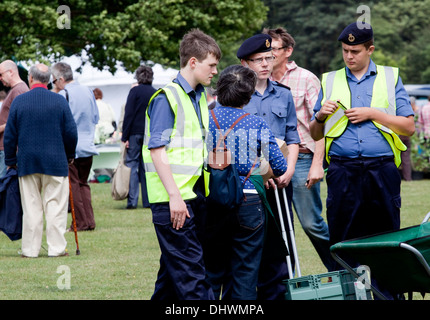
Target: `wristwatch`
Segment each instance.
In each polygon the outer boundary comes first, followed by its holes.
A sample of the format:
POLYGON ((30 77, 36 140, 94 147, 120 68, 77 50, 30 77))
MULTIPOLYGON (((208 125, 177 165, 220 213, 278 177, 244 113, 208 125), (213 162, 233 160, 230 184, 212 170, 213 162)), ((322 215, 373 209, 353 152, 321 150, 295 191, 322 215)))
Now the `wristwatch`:
POLYGON ((318 118, 319 112, 320 111, 316 112, 315 117, 315 121, 316 119, 317 123, 323 124, 324 123, 326 119, 322 120, 321 120, 318 118))

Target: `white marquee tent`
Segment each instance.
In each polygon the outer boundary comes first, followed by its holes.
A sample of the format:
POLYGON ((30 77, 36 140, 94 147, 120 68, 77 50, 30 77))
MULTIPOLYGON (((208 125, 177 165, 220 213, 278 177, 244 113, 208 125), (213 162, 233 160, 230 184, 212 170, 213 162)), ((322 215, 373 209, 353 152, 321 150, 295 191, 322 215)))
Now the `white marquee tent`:
MULTIPOLYGON (((62 59, 61 61, 69 64, 74 72, 74 79, 78 81, 80 84, 85 85, 93 89, 98 88, 102 90, 103 94, 103 100, 111 105, 115 112, 117 121, 118 122, 121 112, 122 107, 126 102, 127 97, 132 84, 136 82, 133 72, 128 72, 119 66, 115 74, 113 75, 107 70, 102 71, 93 67, 88 63, 82 65, 82 61, 80 57, 74 56, 62 59), (83 65, 80 72, 75 71, 83 65)), ((157 89, 162 87, 168 83, 176 77, 178 70, 170 68, 165 68, 159 64, 156 64, 152 67, 154 72, 154 77, 153 86, 157 89)), ((24 62, 21 64, 27 69, 32 65, 24 62)))
MULTIPOLYGON (((102 71, 93 67, 88 63, 82 65, 82 60, 79 57, 73 56, 60 60, 69 64, 74 72, 74 79, 83 85, 87 86, 91 89, 100 88, 103 93, 103 100, 111 105, 115 112, 117 123, 119 122, 122 108, 126 102, 128 94, 132 84, 136 82, 133 73, 125 71, 122 67, 118 67, 116 72, 113 76, 107 69, 102 71), (82 66, 80 72, 75 71, 82 66)), ((100 155, 94 157, 92 169, 113 169, 117 166, 119 158, 119 144, 105 144, 96 146, 100 155)), ((154 76, 153 85, 156 89, 160 88, 169 83, 176 77, 178 70, 170 68, 165 68, 159 64, 155 64, 152 68, 154 72, 154 76)), ((28 63, 21 63, 27 69, 32 65, 28 63)))
MULTIPOLYGON (((79 73, 75 71, 74 77, 80 84, 85 85, 93 89, 98 88, 102 90, 103 94, 103 100, 111 105, 115 112, 118 120, 121 113, 121 108, 125 103, 132 84, 136 82, 136 80, 133 73, 126 71, 120 66, 113 76, 108 70, 101 71, 87 63, 88 64, 83 65, 79 73)), ((176 77, 178 70, 170 68, 166 69, 159 64, 156 64, 152 67, 154 72, 154 77, 153 86, 157 89, 162 87, 176 77)), ((73 70, 78 69, 81 65, 81 59, 77 57, 70 57, 61 61, 70 64, 73 70)))

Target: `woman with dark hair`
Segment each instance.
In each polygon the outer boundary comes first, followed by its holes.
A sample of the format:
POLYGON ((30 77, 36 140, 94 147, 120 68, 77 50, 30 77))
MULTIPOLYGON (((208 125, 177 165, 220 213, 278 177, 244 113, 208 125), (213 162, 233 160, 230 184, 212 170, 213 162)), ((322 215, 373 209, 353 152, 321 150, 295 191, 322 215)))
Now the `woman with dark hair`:
POLYGON ((126 103, 123 124, 123 131, 121 139, 126 145, 127 150, 126 165, 131 168, 131 172, 129 188, 129 192, 126 209, 133 209, 137 208, 139 195, 139 185, 141 185, 142 203, 143 207, 149 207, 146 185, 145 173, 143 163, 142 154, 143 138, 145 130, 145 117, 146 111, 150 98, 157 90, 152 86, 153 76, 153 71, 151 67, 142 65, 136 69, 135 77, 139 84, 132 88, 129 93, 126 103))
MULTIPOLYGON (((222 299, 249 300, 255 300, 257 296, 256 289, 260 262, 263 252, 263 247, 266 225, 265 192, 262 176, 258 172, 260 164, 257 160, 262 154, 267 159, 275 176, 280 176, 287 170, 287 164, 272 132, 265 121, 260 117, 253 115, 248 115, 236 124, 225 140, 227 149, 232 152, 232 158, 242 180, 245 198, 241 206, 232 210, 225 210, 211 204, 208 212, 204 244, 204 255, 208 281, 214 290, 215 298, 219 298, 222 290, 222 299), (253 174, 246 179, 251 169, 253 174)), ((247 104, 255 91, 256 77, 255 72, 240 65, 235 65, 226 68, 221 74, 217 84, 216 92, 218 101, 217 106, 213 109, 216 120, 211 113, 210 119, 208 148, 212 150, 219 138, 239 117, 246 113, 241 108, 247 104), (217 120, 220 130, 216 125, 217 120)))
POLYGON ((135 77, 139 85, 140 84, 145 84, 152 85, 153 79, 153 71, 150 67, 142 65, 137 68, 135 77))

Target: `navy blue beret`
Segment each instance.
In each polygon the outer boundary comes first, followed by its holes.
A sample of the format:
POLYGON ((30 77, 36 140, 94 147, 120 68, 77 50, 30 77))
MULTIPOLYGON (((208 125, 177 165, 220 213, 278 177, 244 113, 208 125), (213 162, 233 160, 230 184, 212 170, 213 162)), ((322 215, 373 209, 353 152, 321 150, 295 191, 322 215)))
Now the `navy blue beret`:
POLYGON ((240 59, 245 59, 255 53, 267 52, 272 50, 271 45, 272 39, 269 35, 265 34, 257 34, 245 40, 240 47, 237 52, 237 57, 240 59))
POLYGON ((346 27, 339 36, 338 40, 348 45, 356 45, 361 44, 373 39, 373 29, 369 24, 360 22, 354 22, 346 27))

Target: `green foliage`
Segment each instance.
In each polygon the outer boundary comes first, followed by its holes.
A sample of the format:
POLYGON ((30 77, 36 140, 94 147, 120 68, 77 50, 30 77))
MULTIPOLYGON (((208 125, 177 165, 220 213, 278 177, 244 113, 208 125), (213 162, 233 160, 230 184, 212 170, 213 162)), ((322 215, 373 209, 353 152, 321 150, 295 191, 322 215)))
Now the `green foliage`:
POLYGON ((392 65, 401 68, 401 75, 404 83, 430 83, 430 33, 430 27, 427 20, 430 15, 430 0, 405 0, 400 2, 388 0, 376 0, 363 3, 354 0, 330 1, 305 0, 290 2, 279 0, 264 0, 270 10, 265 26, 272 27, 283 26, 292 34, 296 41, 296 46, 292 58, 300 65, 312 71, 317 75, 344 66, 339 43, 337 37, 346 25, 355 21, 363 13, 357 12, 358 6, 363 4, 368 6, 370 10, 370 21, 374 30, 376 51, 372 56, 376 63, 392 65))
POLYGON ((414 171, 423 172, 430 172, 430 140, 425 138, 424 132, 416 132, 411 138, 411 158, 412 166, 414 171))
POLYGON ((376 49, 383 51, 386 57, 397 62, 397 64, 401 69, 401 75, 404 83, 430 83, 430 45, 428 41, 430 37, 430 27, 428 23, 428 18, 430 14, 430 0, 408 0, 399 2, 384 0, 374 6, 372 10, 372 24, 374 28, 376 49))
MULTIPOLYGON (((329 1, 304 0, 292 2, 288 2, 280 0, 266 0, 265 2, 270 8, 268 21, 266 22, 266 26, 275 28, 279 26, 285 27, 290 34, 294 37, 296 44, 292 58, 301 66, 308 69, 317 75, 319 75, 332 69, 337 69, 343 66, 340 44, 337 40, 338 36, 345 26, 355 21, 359 15, 355 12, 360 4, 353 0, 329 1)), ((367 4, 374 2, 370 1, 367 4)))
POLYGON ((265 18, 266 10, 260 1, 250 0, 238 2, 233 0, 218 1, 200 0, 187 1, 183 0, 161 0, 157 1, 140 1, 127 7, 124 11, 110 17, 105 10, 95 20, 96 29, 92 31, 95 46, 88 51, 95 57, 96 66, 101 67, 105 65, 113 67, 116 60, 122 61, 126 69, 133 70, 141 61, 155 61, 167 66, 178 67, 178 50, 180 41, 185 33, 193 28, 198 28, 204 31, 216 39, 224 54, 229 54, 237 49, 234 43, 258 30, 265 18), (98 50, 102 46, 106 50, 98 50))
POLYGON ((133 71, 143 62, 156 62, 168 66, 179 67, 178 54, 179 44, 184 34, 193 28, 198 28, 215 38, 219 44, 225 56, 232 56, 238 46, 237 42, 258 31, 266 17, 267 9, 260 0, 247 0, 243 1, 227 0, 141 0, 95 1, 73 0, 65 3, 71 10, 71 28, 57 29, 57 21, 61 13, 56 13, 60 3, 56 1, 19 1, 11 0, 0 3, 0 16, 4 17, 0 24, 0 31, 4 39, 11 39, 0 44, 0 55, 2 59, 14 57, 18 60, 42 60, 48 58, 58 60, 65 55, 81 55, 82 50, 86 51, 90 62, 100 69, 107 68, 112 72, 116 71, 117 62, 121 62, 127 70, 133 71))
POLYGON ((0 13, 1 19, 0 28, 0 32, 2 39, 0 46, 0 58, 2 59, 14 57, 18 60, 23 60, 33 56, 36 52, 43 56, 47 56, 53 52, 57 51, 62 52, 63 50, 61 45, 52 41, 55 31, 53 27, 56 23, 57 15, 55 6, 40 6, 37 1, 4 1, 0 3, 0 13))
MULTIPOLYGON (((237 63, 236 51, 243 40, 267 27, 283 26, 295 37, 296 45, 292 58, 300 65, 318 74, 344 66, 337 37, 344 27, 361 16, 357 9, 362 3, 352 0, 331 1, 325 0, 298 0, 293 2, 281 0, 114 0, 101 1, 72 0, 64 2, 71 10, 71 28, 58 29, 57 22, 61 14, 56 12, 62 2, 51 0, 7 0, 0 2, 0 30, 3 40, 0 45, 0 59, 13 58, 17 60, 59 60, 62 56, 81 55, 83 49, 87 53, 89 62, 100 69, 108 69, 113 73, 119 61, 130 72, 143 62, 156 62, 167 66, 178 67, 178 46, 183 35, 192 28, 199 28, 216 39, 223 52, 220 69, 230 64, 237 63)), ((430 26, 427 21, 430 14, 430 0, 406 0, 399 2, 387 0, 375 0, 364 3, 370 8, 371 22, 374 29, 376 50, 372 58, 378 63, 399 66, 404 83, 430 83, 430 26)))

